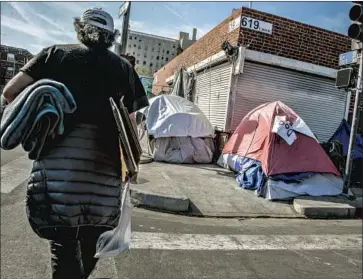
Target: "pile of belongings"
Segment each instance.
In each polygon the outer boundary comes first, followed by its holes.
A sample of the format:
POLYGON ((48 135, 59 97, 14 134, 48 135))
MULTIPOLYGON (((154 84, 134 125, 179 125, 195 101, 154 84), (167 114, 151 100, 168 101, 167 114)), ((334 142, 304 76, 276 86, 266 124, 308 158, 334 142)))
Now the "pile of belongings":
MULTIPOLYGON (((350 136, 351 127, 344 118, 336 131, 330 139, 327 144, 328 149, 327 151, 330 157, 334 163, 338 165, 338 168, 343 174, 345 170, 345 163, 348 152, 350 136), (339 156, 336 151, 338 143, 341 145, 341 150, 340 152, 341 156, 339 156)), ((353 162, 353 166, 351 179, 351 183, 357 185, 362 185, 363 176, 363 172, 361 171, 363 167, 363 140, 362 136, 357 133, 356 136, 356 141, 352 152, 353 162)))
POLYGON ((146 124, 148 136, 153 138, 152 145, 153 147, 152 154, 154 161, 161 161, 171 163, 212 163, 215 148, 213 139, 214 135, 214 129, 208 119, 196 105, 182 97, 169 95, 160 95, 149 100, 150 106, 137 112, 136 117, 139 118, 138 114, 143 114, 146 124))
POLYGON ((232 170, 237 173, 236 180, 240 187, 252 190, 256 190, 256 194, 269 200, 284 200, 303 195, 320 196, 332 196, 342 194, 343 181, 338 171, 307 125, 293 110, 283 103, 278 101, 261 105, 247 114, 226 144, 218 161, 218 165, 232 170))

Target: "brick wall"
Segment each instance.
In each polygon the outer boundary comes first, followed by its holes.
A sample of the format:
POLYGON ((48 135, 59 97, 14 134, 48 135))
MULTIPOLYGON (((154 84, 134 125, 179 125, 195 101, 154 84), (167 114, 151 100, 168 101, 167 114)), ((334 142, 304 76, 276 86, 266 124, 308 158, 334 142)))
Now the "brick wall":
POLYGON ((271 35, 244 28, 240 28, 240 33, 239 44, 245 46, 249 45, 249 49, 267 53, 310 63, 336 69, 338 68, 338 55, 351 49, 351 41, 347 36, 320 28, 285 18, 243 7, 241 15, 267 22, 273 24, 273 30, 271 35))
POLYGON ((197 63, 208 57, 221 51, 220 45, 224 40, 228 39, 230 43, 247 46, 249 49, 298 60, 332 68, 338 68, 338 58, 339 54, 350 50, 351 46, 351 41, 347 36, 337 33, 288 19, 243 7, 243 8, 233 11, 232 15, 226 19, 207 34, 179 55, 157 72, 157 80, 154 84, 153 89, 153 93, 157 94, 168 87, 164 80, 171 76, 182 66, 188 67, 197 63), (262 20, 273 24, 273 31, 271 35, 244 28, 237 29, 228 34, 228 22, 241 14, 256 19, 262 20))
POLYGON ((238 43, 239 33, 239 28, 236 29, 230 33, 228 33, 228 25, 230 21, 241 15, 242 8, 237 10, 233 11, 231 15, 209 32, 177 56, 156 73, 156 79, 153 86, 153 93, 158 94, 162 91, 168 91, 168 86, 165 81, 169 77, 171 76, 182 67, 188 67, 193 65, 221 51, 221 43, 226 40, 235 45, 238 43))

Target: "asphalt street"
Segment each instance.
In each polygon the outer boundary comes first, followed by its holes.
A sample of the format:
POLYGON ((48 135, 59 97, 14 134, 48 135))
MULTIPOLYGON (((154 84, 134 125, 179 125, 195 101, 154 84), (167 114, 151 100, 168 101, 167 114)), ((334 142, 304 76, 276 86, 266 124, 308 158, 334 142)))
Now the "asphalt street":
MULTIPOLYGON (((92 278, 137 279, 181 279, 198 278, 279 279, 290 278, 303 279, 336 279, 340 278, 349 279, 362 278, 362 220, 317 220, 295 219, 209 219, 172 215, 139 209, 135 209, 132 221, 133 233, 132 250, 113 259, 101 260, 92 278)), ((6 279, 50 279, 50 255, 47 241, 39 239, 31 230, 26 219, 24 201, 26 185, 25 180, 29 172, 29 163, 21 149, 11 151, 1 151, 1 278, 6 279)))

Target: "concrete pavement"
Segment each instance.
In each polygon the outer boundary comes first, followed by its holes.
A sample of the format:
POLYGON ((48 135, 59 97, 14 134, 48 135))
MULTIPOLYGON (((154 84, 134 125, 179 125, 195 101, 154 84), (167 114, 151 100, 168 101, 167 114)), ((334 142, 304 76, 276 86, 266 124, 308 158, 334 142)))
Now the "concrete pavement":
POLYGON ((247 191, 237 187, 233 173, 214 165, 184 165, 164 164, 154 162, 150 164, 140 165, 139 184, 131 186, 132 195, 141 205, 152 208, 176 212, 185 212, 186 207, 185 203, 187 198, 189 202, 189 215, 209 217, 268 217, 291 218, 302 218, 303 216, 296 213, 292 208, 291 204, 282 202, 271 202, 256 196, 253 191, 247 191), (158 203, 155 203, 155 199, 147 199, 153 195, 159 195, 158 203), (167 201, 168 198, 174 200, 173 204, 167 201), (153 179, 148 179, 152 173, 153 179))
POLYGON ((155 163, 141 165, 138 184, 132 185, 132 195, 136 204, 149 208, 192 215, 208 217, 268 217, 291 218, 354 218, 361 215, 362 202, 362 189, 353 189, 358 198, 354 200, 342 196, 334 197, 300 197, 288 202, 276 201, 272 202, 256 196, 253 191, 245 190, 237 187, 233 173, 214 165, 180 165, 155 163))
MULTIPOLYGON (((280 219, 213 219, 178 216, 139 209, 135 209, 132 221, 133 233, 132 250, 115 258, 100 261, 95 272, 91 278, 137 279, 204 278, 236 278, 240 279, 261 278, 291 278, 291 273, 296 278, 342 278, 361 278, 362 242, 362 229, 360 220, 329 221, 325 220, 280 219)), ((47 241, 39 239, 31 230, 26 220, 24 198, 25 184, 18 187, 4 199, 1 208, 1 278, 7 279, 28 278, 26 279, 50 279, 50 255, 47 241)))

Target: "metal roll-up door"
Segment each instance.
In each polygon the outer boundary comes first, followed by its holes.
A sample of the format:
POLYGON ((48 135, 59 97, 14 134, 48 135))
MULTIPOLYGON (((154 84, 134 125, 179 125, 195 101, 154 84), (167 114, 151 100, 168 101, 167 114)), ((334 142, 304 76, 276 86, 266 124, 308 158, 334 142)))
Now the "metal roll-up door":
POLYGON ((195 90, 194 102, 202 111, 207 117, 216 130, 225 131, 227 112, 227 106, 230 92, 231 74, 232 67, 230 63, 226 63, 210 68, 208 68, 198 73, 196 77, 195 90))
POLYGON ((344 116, 346 104, 346 93, 337 89, 336 90, 334 81, 330 79, 290 70, 246 61, 244 67, 243 73, 239 75, 232 116, 231 130, 235 130, 245 115, 251 110, 264 103, 276 101, 281 101, 294 110, 307 124, 320 141, 325 141, 329 139, 338 127, 341 121, 344 116))

